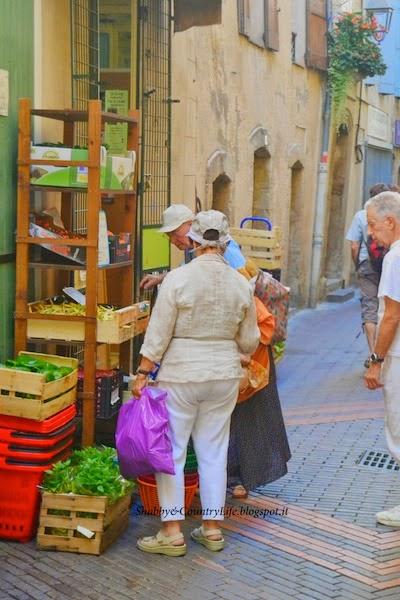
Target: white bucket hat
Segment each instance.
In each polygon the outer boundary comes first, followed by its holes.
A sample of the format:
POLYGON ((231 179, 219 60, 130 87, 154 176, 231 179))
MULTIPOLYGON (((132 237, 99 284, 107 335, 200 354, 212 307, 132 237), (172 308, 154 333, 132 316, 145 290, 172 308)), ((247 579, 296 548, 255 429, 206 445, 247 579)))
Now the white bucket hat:
POLYGON ((189 238, 203 246, 220 246, 228 243, 230 239, 229 232, 229 223, 226 215, 219 211, 213 210, 199 212, 195 217, 187 235, 189 238), (204 239, 204 233, 210 230, 217 231, 219 235, 217 240, 210 240, 204 239))
POLYGON ((182 224, 193 220, 195 217, 194 213, 186 205, 182 204, 175 204, 168 207, 163 213, 163 222, 162 226, 159 230, 160 233, 169 233, 179 228, 182 224))

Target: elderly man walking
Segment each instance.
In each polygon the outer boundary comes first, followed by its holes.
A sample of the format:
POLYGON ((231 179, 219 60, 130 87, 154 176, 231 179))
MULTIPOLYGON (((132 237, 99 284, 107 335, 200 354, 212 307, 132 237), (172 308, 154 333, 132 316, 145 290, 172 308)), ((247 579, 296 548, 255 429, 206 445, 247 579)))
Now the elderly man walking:
MULTIPOLYGON (((390 249, 383 260, 383 267, 378 292, 379 303, 378 318, 378 333, 373 352, 370 357, 370 365, 365 375, 365 385, 372 390, 383 387, 385 407, 385 431, 388 448, 393 457, 400 463, 400 309, 400 194, 393 192, 383 192, 372 198, 366 203, 368 226, 368 231, 377 242, 390 249)), ((378 522, 390 526, 400 526, 400 505, 390 510, 379 512, 376 516, 378 522)))

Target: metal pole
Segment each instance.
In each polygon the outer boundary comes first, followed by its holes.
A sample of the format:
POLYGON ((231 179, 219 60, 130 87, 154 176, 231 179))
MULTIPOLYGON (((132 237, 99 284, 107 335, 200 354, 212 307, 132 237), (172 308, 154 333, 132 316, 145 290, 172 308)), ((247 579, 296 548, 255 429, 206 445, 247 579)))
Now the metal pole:
MULTIPOLYGON (((325 88, 324 109, 322 119, 322 130, 321 153, 318 172, 313 234, 310 283, 309 304, 310 307, 315 307, 319 298, 319 289, 324 241, 325 219, 326 216, 328 184, 328 156, 331 120, 331 99, 327 81, 325 81, 325 88)), ((330 28, 332 16, 332 11, 331 0, 327 0, 327 17, 328 29, 330 28)))

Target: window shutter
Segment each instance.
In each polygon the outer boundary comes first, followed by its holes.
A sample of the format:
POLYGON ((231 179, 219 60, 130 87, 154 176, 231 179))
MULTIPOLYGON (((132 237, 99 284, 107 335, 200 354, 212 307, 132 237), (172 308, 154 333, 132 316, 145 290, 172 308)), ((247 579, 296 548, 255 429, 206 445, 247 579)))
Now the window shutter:
POLYGON ((193 26, 204 26, 216 24, 221 24, 221 16, 222 0, 174 0, 174 32, 184 31, 193 26))
POLYGON ((308 0, 307 9, 307 39, 306 62, 306 66, 320 70, 326 70, 328 65, 327 50, 327 32, 326 9, 326 0, 308 0))
POLYGON ((277 51, 279 50, 279 15, 278 0, 264 0, 265 24, 265 47, 272 50, 277 51))
POLYGON ((239 33, 248 37, 250 32, 250 9, 249 2, 255 0, 237 0, 238 20, 238 27, 239 33))

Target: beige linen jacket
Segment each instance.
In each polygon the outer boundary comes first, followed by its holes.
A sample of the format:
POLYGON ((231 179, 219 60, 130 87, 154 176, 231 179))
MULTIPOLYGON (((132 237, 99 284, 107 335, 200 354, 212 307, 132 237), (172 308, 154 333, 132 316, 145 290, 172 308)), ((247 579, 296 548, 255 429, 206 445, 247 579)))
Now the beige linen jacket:
POLYGON ((161 286, 149 323, 140 353, 154 362, 161 364, 158 376, 158 381, 181 382, 196 382, 226 379, 236 379, 242 376, 239 353, 252 354, 258 346, 260 335, 257 325, 256 313, 252 288, 245 278, 227 264, 222 256, 215 254, 203 254, 186 265, 176 268, 166 276, 161 286))

